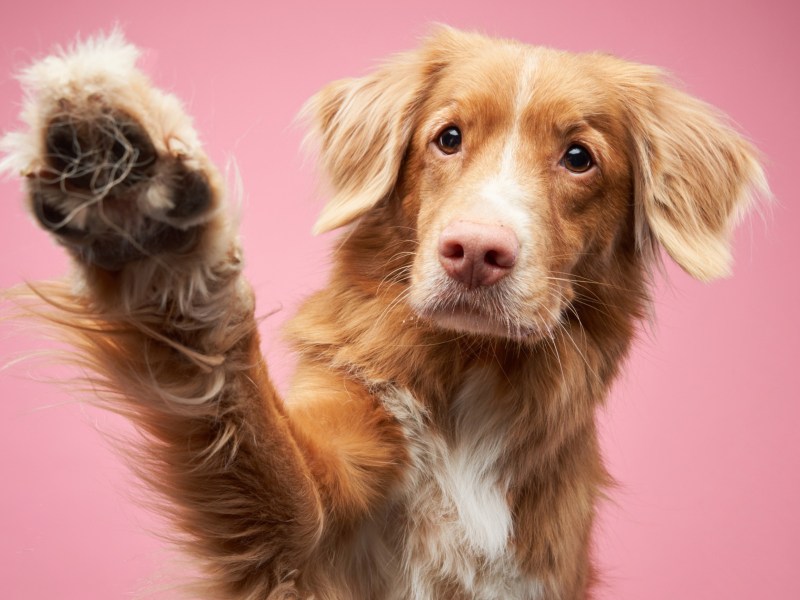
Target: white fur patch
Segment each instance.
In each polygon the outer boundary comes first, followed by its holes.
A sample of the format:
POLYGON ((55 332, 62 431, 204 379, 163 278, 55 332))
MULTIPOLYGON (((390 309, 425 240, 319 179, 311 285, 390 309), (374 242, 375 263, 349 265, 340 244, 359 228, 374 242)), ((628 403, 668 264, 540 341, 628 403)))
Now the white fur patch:
POLYGON ((51 114, 63 110, 59 104, 74 97, 86 98, 94 94, 107 94, 109 90, 125 89, 136 75, 135 64, 139 56, 139 50, 127 43, 119 30, 114 30, 108 35, 89 39, 66 50, 62 49, 25 69, 18 76, 26 95, 26 102, 20 119, 28 126, 26 132, 8 133, 0 142, 0 151, 5 155, 0 163, 0 171, 26 174, 37 164, 44 151, 44 140, 40 133, 51 114))
POLYGON ((503 450, 504 431, 501 424, 481 409, 492 402, 494 384, 490 377, 479 370, 470 374, 453 402, 452 411, 456 424, 454 441, 445 457, 444 469, 437 475, 443 487, 454 503, 464 526, 464 533, 472 548, 488 557, 497 557, 505 551, 511 530, 511 515, 505 498, 508 483, 499 479, 494 467, 503 450))
POLYGON ((480 191, 481 202, 488 212, 513 227, 517 237, 524 241, 530 228, 530 212, 524 203, 530 192, 521 183, 517 157, 520 147, 522 117, 531 97, 533 79, 536 67, 536 60, 533 56, 527 55, 518 80, 513 110, 513 125, 507 137, 503 148, 498 172, 484 183, 480 191))
POLYGON ((406 535, 399 550, 402 556, 402 572, 398 573, 395 598, 438 599, 448 582, 455 582, 472 598, 485 600, 507 598, 536 600, 541 597, 541 584, 520 574, 510 542, 513 531, 512 517, 506 498, 509 483, 500 477, 496 464, 504 450, 504 418, 496 412, 494 378, 482 369, 469 374, 451 404, 453 434, 446 436, 432 429, 426 412, 407 391, 395 390, 383 397, 384 404, 403 426, 409 443, 412 467, 401 502, 407 515, 406 535))

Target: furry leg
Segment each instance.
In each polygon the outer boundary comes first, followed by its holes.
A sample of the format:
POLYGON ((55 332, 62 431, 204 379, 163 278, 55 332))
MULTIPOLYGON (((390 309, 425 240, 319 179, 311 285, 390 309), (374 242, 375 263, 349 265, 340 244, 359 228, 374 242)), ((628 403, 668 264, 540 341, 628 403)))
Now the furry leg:
POLYGON ((24 175, 31 209, 42 226, 74 257, 77 273, 67 284, 47 284, 34 288, 49 307, 42 312, 78 350, 75 361, 85 367, 105 406, 131 418, 146 437, 134 464, 144 479, 166 499, 166 509, 183 535, 186 548, 204 563, 208 576, 205 592, 214 597, 261 598, 287 581, 306 562, 319 542, 324 521, 319 493, 269 378, 260 354, 251 292, 243 279, 236 237, 222 206, 222 178, 203 153, 188 118, 175 98, 154 88, 135 66, 137 51, 116 34, 92 40, 34 64, 21 75, 27 94, 23 116, 28 131, 8 135, 2 144, 7 155, 1 165, 24 175))

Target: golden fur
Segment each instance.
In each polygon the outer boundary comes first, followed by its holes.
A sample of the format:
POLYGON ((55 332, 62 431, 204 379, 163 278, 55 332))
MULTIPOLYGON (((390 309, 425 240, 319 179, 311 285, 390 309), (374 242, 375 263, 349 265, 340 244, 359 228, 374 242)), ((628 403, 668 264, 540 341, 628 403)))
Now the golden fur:
POLYGON ((577 55, 441 28, 417 50, 397 57, 364 78, 334 82, 304 108, 332 194, 315 230, 349 227, 336 252, 329 284, 306 301, 288 329, 300 361, 286 402, 275 391, 260 353, 251 293, 243 279, 236 234, 224 210, 222 180, 205 156, 177 100, 155 89, 135 67, 136 53, 117 33, 48 58, 25 71, 27 131, 6 136, 4 167, 23 173, 35 215, 75 258, 76 271, 70 282, 35 286, 46 307, 33 307, 69 337, 106 406, 131 418, 146 437, 134 468, 163 498, 187 550, 200 561, 207 575, 194 593, 216 598, 513 598, 560 600, 586 598, 594 579, 589 544, 597 502, 610 482, 599 451, 595 415, 631 346, 637 324, 647 314, 649 277, 660 245, 695 278, 710 279, 728 274, 730 229, 748 205, 752 188, 765 188, 755 152, 713 109, 671 86, 659 70, 598 54, 577 55), (512 231, 520 251, 513 268, 497 284, 466 289, 442 271, 436 249, 443 229, 458 220, 512 231), (590 150, 594 166, 581 174, 565 169, 564 152, 576 142, 590 150), (452 154, 435 143, 443 128, 457 125, 464 143, 452 154))

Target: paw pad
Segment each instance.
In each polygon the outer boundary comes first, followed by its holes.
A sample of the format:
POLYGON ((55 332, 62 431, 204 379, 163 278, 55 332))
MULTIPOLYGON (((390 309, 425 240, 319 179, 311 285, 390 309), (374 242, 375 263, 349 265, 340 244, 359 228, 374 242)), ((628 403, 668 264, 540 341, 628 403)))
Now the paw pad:
POLYGON ((31 181, 31 200, 34 213, 40 224, 51 232, 81 260, 109 270, 118 270, 131 261, 158 254, 189 251, 197 239, 199 225, 191 226, 192 220, 209 210, 213 199, 208 177, 204 172, 188 168, 181 157, 159 155, 149 136, 133 118, 120 111, 104 108, 85 115, 67 110, 51 119, 45 134, 45 166, 31 181))
POLYGON ((76 118, 68 115, 54 118, 48 128, 45 143, 47 153, 46 160, 54 174, 68 185, 95 193, 107 192, 117 185, 129 186, 139 182, 152 175, 156 161, 156 152, 149 138, 131 119, 122 115, 108 112, 91 119, 76 118))

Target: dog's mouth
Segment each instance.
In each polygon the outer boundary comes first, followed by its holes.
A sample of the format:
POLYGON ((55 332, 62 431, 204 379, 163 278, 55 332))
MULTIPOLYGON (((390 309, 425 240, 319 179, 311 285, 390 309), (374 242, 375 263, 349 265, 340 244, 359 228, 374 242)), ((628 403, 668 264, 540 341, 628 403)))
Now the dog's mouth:
POLYGON ((483 294, 473 293, 462 293, 460 294, 437 294, 420 303, 412 303, 412 307, 419 316, 437 327, 463 334, 473 334, 517 341, 530 341, 538 338, 550 329, 543 324, 531 319, 522 317, 511 302, 503 302, 495 298, 486 298, 483 294))
POLYGON ((426 269, 421 267, 414 270, 406 298, 409 306, 420 320, 434 328, 464 335, 473 335, 526 344, 535 344, 546 338, 552 338, 553 334, 562 324, 570 295, 569 291, 551 284, 548 278, 538 276, 538 272, 529 270, 524 277, 517 275, 505 277, 491 285, 470 287, 447 275, 441 268, 426 269))

